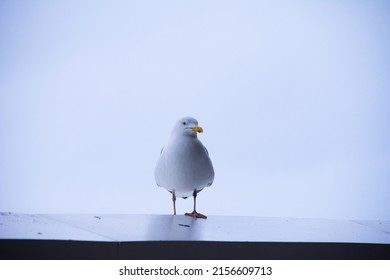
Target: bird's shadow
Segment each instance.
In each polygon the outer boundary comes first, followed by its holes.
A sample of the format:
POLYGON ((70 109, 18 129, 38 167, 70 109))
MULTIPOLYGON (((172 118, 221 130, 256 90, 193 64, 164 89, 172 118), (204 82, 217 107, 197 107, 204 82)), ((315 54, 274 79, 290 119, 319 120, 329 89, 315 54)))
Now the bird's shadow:
POLYGON ((148 240, 168 240, 172 241, 177 240, 202 240, 202 231, 203 225, 206 221, 202 219, 202 220, 183 215, 158 215, 152 219, 147 227, 147 232, 145 232, 145 238, 148 240))

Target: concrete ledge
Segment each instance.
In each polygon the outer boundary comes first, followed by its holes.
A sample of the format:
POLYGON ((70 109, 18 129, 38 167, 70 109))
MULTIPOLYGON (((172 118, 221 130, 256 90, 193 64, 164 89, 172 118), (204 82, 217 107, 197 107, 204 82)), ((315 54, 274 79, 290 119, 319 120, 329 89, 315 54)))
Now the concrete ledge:
POLYGON ((33 215, 9 213, 0 213, 0 259, 7 259, 390 259, 390 221, 348 221, 316 219, 211 216, 206 220, 193 218, 181 215, 66 215, 33 215))
POLYGON ((33 259, 48 260, 55 260, 72 259, 76 260, 87 259, 95 260, 100 259, 110 260, 131 259, 143 260, 154 259, 209 260, 219 259, 223 260, 236 259, 299 260, 339 260, 343 259, 356 260, 390 260, 390 244, 327 243, 300 242, 296 243, 280 242, 225 242, 203 241, 171 241, 127 242, 105 242, 83 241, 45 240, 0 240, 0 259, 20 259, 29 260, 33 259))

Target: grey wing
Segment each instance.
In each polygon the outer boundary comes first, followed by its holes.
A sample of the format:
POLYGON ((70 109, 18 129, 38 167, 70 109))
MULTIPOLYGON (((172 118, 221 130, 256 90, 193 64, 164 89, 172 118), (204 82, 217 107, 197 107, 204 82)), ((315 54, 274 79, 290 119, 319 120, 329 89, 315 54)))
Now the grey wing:
MULTIPOLYGON (((207 184, 207 187, 209 187, 213 184, 214 176, 213 177, 212 181, 207 184)), ((203 147, 207 155, 208 157, 209 155, 209 154, 207 149, 204 145, 203 147)))

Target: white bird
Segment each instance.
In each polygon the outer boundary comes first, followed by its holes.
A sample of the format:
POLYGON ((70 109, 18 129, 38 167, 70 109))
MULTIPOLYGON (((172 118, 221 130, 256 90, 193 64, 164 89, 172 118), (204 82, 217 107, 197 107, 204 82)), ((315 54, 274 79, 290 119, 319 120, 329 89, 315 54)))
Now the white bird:
POLYGON ((198 121, 191 117, 184 117, 177 121, 173 128, 169 142, 161 151, 160 156, 157 162, 154 175, 157 185, 163 187, 172 193, 172 197, 174 212, 176 216, 176 197, 186 198, 192 195, 194 199, 194 207, 193 212, 185 214, 195 218, 207 218, 206 216, 196 211, 196 198, 198 193, 205 188, 212 185, 214 178, 214 169, 207 150, 197 137, 197 133, 202 133, 203 129, 198 125, 198 121))

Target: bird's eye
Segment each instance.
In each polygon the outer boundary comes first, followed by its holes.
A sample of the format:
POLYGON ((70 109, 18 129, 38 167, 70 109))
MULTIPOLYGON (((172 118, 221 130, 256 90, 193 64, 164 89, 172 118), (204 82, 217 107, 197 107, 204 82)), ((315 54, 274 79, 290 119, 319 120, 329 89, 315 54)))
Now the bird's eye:
POLYGON ((182 122, 183 126, 184 125, 188 124, 186 122, 182 122))

